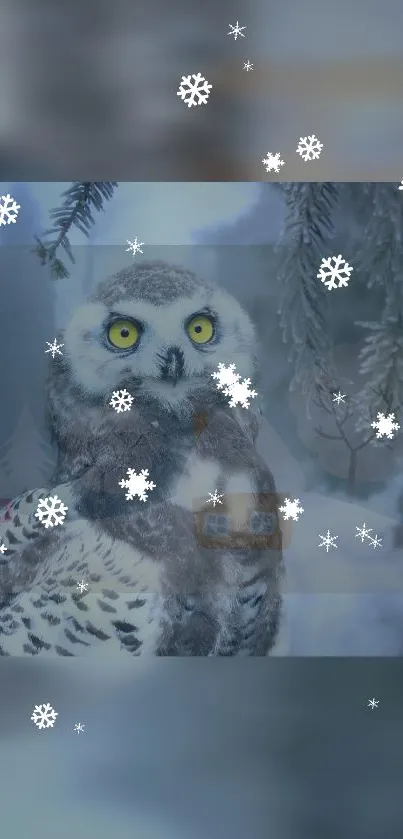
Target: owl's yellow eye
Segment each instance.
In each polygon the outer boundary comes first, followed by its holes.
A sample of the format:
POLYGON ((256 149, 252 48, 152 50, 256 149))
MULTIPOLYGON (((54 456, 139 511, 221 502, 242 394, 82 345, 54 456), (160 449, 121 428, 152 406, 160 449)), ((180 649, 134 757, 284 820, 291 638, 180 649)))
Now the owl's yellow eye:
POLYGON ((187 332, 190 338, 194 343, 201 344, 208 343, 214 335, 214 327, 213 322, 207 315, 197 315, 191 319, 187 325, 187 332))
POLYGON ((134 322, 126 320, 116 320, 110 327, 108 331, 108 337, 111 344, 118 349, 129 349, 135 345, 138 341, 140 336, 140 331, 134 322))

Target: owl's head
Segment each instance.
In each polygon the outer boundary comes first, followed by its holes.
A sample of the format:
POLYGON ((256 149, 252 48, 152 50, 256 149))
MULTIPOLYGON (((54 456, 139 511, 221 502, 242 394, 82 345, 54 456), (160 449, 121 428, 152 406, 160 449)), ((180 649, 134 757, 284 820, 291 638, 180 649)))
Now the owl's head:
POLYGON ((90 402, 96 403, 109 397, 112 391, 125 388, 135 397, 137 404, 142 401, 157 403, 160 408, 175 410, 194 396, 209 403, 223 398, 211 376, 220 364, 234 364, 241 376, 253 378, 256 372, 256 345, 254 328, 248 316, 237 301, 226 292, 210 286, 185 269, 162 262, 143 262, 123 270, 99 284, 92 297, 74 313, 64 332, 64 358, 71 384, 90 402))

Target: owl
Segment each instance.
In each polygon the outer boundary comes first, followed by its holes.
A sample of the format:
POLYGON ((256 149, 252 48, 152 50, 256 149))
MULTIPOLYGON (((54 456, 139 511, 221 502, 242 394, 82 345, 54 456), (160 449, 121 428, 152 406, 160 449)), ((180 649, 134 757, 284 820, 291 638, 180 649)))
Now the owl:
POLYGON ((209 285, 184 268, 162 262, 143 262, 127 268, 100 283, 91 297, 75 310, 60 337, 64 354, 52 360, 48 388, 48 419, 60 455, 52 486, 31 491, 12 502, 2 534, 7 550, 0 559, 0 652, 4 655, 76 656, 125 651, 133 655, 254 656, 267 655, 275 643, 281 612, 281 582, 283 566, 276 491, 272 474, 255 450, 260 415, 253 399, 249 408, 233 407, 213 376, 219 364, 234 364, 238 373, 256 385, 258 377, 255 330, 247 314, 230 294, 209 285), (63 522, 46 528, 37 513, 39 501, 55 496, 68 508, 63 522), (148 490, 142 496, 127 490, 127 472, 137 476, 147 474, 148 490), (114 411, 111 396, 124 389, 132 396, 131 410, 114 411))

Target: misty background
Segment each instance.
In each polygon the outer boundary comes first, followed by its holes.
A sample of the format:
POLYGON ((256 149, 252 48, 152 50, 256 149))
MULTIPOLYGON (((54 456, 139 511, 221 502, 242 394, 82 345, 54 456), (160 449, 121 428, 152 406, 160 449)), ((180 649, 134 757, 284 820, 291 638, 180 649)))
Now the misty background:
MULTIPOLYGON (((263 378, 259 389, 264 416, 258 445, 274 474, 279 492, 300 498, 305 513, 291 528, 291 541, 285 552, 287 574, 283 623, 275 655, 267 660, 119 660, 108 663, 80 660, 47 664, 31 660, 3 659, 0 671, 0 802, 3 831, 26 839, 39 830, 43 839, 82 837, 137 839, 242 839, 246 837, 286 839, 398 837, 402 822, 402 679, 401 668, 403 613, 400 536, 402 523, 401 434, 389 449, 364 448, 357 463, 354 485, 349 487, 346 446, 319 440, 314 430, 318 414, 307 420, 304 399, 289 391, 294 369, 282 332, 279 312, 284 284, 286 205, 283 191, 276 184, 122 183, 96 222, 88 242, 77 232, 70 233, 76 261, 67 280, 54 281, 32 251, 34 236, 49 226, 49 209, 60 204, 64 183, 0 183, 1 193, 10 192, 21 206, 17 224, 0 228, 0 351, 2 356, 0 431, 0 495, 3 499, 50 478, 54 454, 44 420, 44 382, 51 359, 44 351, 72 310, 101 278, 133 261, 125 249, 127 239, 143 241, 144 259, 161 258, 185 264, 234 294, 255 319, 261 344, 263 378), (35 704, 49 701, 59 714, 55 728, 40 733, 29 719, 35 704), (355 527, 365 522, 383 537, 383 548, 376 551, 355 538, 355 527), (318 548, 318 533, 337 533, 339 549, 327 554, 318 548), (373 695, 380 701, 376 711, 366 707, 373 695), (84 734, 72 733, 76 722, 85 724, 84 734)), ((350 393, 361 379, 356 364, 364 333, 354 322, 379 319, 386 291, 382 285, 367 287, 368 277, 358 246, 364 242, 372 265, 374 253, 366 224, 373 207, 363 185, 358 194, 341 184, 335 216, 335 246, 355 268, 348 288, 329 292, 329 320, 342 381, 350 393)))
POLYGON ((279 176, 287 180, 399 180, 402 175, 401 149, 403 132, 402 86, 403 58, 401 43, 403 8, 400 0, 338 0, 281 0, 206 0, 202 3, 180 0, 114 0, 90 0, 59 5, 49 0, 3 0, 0 10, 0 178, 39 180, 79 178, 149 181, 274 181, 278 175, 266 172, 261 162, 268 152, 279 152, 285 163, 279 176), (189 108, 176 95, 182 76, 199 72, 213 85, 207 105, 189 108), (307 163, 295 152, 300 138, 315 134, 324 145, 320 159, 307 163), (236 40, 227 34, 237 21, 246 28, 236 40), (243 70, 247 61, 254 65, 250 72, 243 70))

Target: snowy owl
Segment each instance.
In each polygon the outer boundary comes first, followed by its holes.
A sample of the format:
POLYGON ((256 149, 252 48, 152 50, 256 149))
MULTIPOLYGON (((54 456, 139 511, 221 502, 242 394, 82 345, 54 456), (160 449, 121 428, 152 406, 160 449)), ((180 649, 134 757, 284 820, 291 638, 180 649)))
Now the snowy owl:
POLYGON ((231 295, 206 284, 186 269, 161 262, 142 262, 100 283, 91 298, 76 309, 60 337, 64 354, 50 362, 49 421, 59 449, 59 463, 52 487, 28 492, 12 503, 1 536, 8 550, 0 557, 0 655, 90 655, 97 651, 126 651, 135 655, 267 655, 275 642, 281 611, 282 552, 274 477, 255 450, 260 415, 252 399, 249 408, 232 406, 212 375, 220 364, 234 364, 238 373, 257 385, 256 336, 248 315, 231 295), (37 511, 44 498, 57 497, 66 509, 64 520, 48 527, 37 511), (117 411, 111 405, 111 394, 124 389, 133 397, 130 409, 117 411), (128 474, 143 476, 143 495, 130 492, 128 474))

